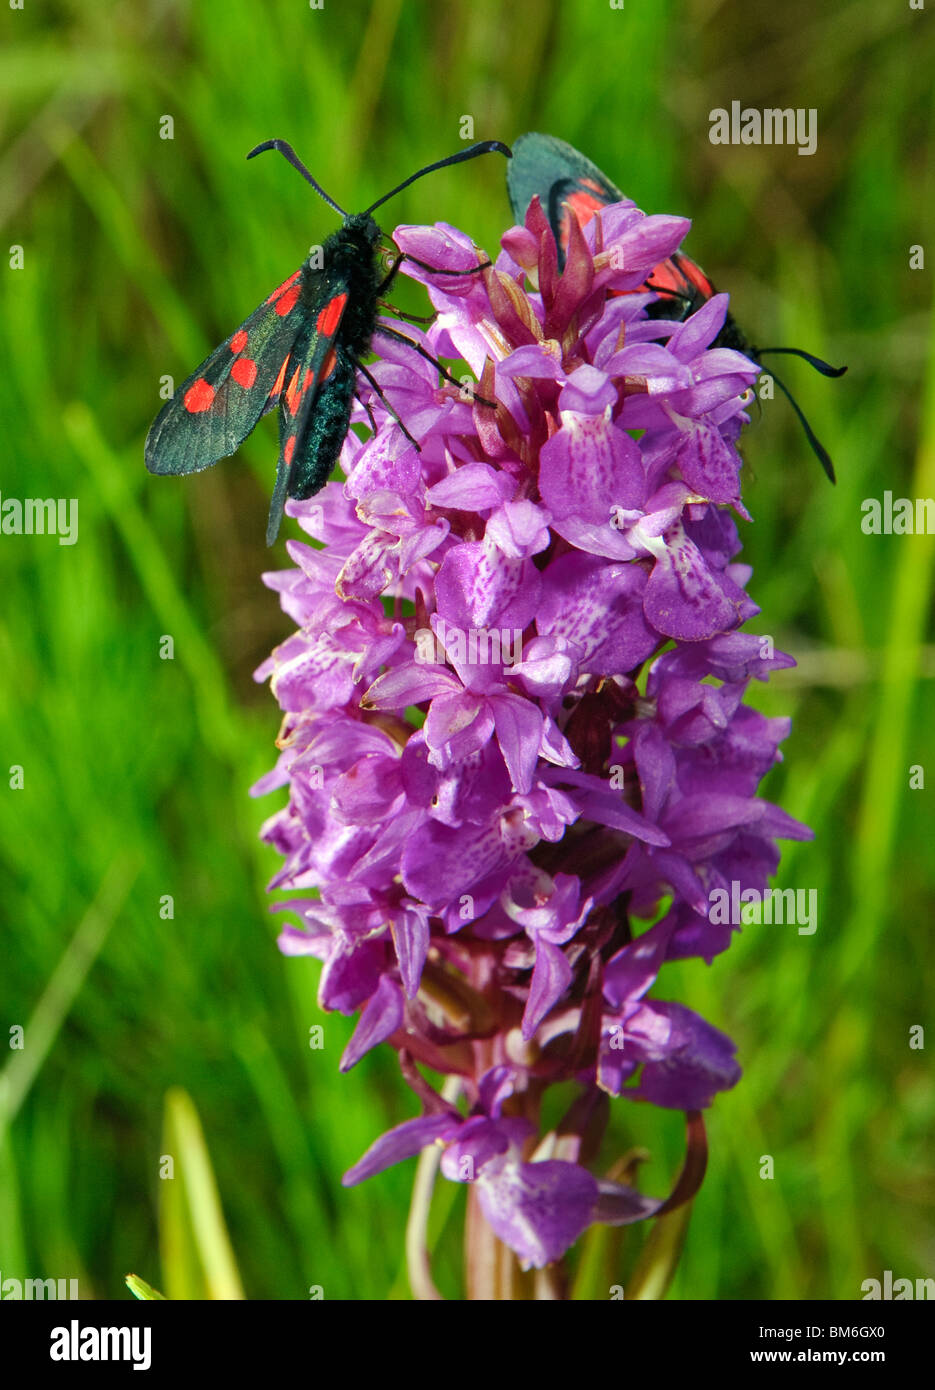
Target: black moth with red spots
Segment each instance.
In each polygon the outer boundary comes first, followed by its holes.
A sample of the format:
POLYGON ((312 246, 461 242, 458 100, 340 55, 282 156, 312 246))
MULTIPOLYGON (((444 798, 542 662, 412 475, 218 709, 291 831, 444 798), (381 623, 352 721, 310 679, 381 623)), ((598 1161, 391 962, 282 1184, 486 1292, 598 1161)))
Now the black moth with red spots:
MULTIPOLYGON (((601 208, 624 200, 624 195, 589 159, 565 141, 540 133, 526 133, 516 139, 506 177, 514 219, 522 224, 532 196, 538 196, 556 240, 560 269, 564 264, 569 235, 569 219, 574 217, 583 227, 601 208)), ((645 311, 650 318, 684 321, 716 292, 713 284, 702 268, 683 252, 677 252, 657 266, 638 292, 655 292, 658 298, 645 311)), ((837 369, 811 354, 795 348, 759 348, 752 346, 729 313, 713 346, 739 350, 759 366, 761 356, 783 353, 801 357, 824 376, 839 377, 847 367, 837 369)), ((796 401, 772 368, 765 368, 789 401, 801 423, 810 444, 832 484, 836 480, 830 456, 815 435, 796 401)))
MULTIPOLYGON (((235 452, 263 414, 280 406, 280 453, 267 530, 268 545, 277 538, 286 498, 306 499, 318 492, 329 478, 348 430, 358 371, 382 394, 361 360, 369 351, 374 333, 413 341, 377 323, 379 298, 389 288, 404 257, 398 254, 387 272, 380 270, 375 251, 383 234, 370 213, 411 182, 436 169, 496 150, 510 157, 510 148, 497 141, 480 142, 417 172, 361 214, 346 214, 325 194, 287 143, 275 139, 259 145, 247 158, 268 149, 277 148, 343 218, 343 225, 324 242, 319 265, 310 258, 207 358, 164 405, 150 428, 145 445, 145 466, 154 474, 181 475, 200 471, 235 452)), ((418 343, 413 350, 427 356, 418 343)))

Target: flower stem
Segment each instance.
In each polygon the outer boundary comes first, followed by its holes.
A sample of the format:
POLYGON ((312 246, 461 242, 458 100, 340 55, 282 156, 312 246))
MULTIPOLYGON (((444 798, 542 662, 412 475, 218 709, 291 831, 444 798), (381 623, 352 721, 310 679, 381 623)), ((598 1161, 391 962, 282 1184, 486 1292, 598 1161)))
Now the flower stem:
MULTIPOLYGON (((409 1282, 415 1300, 422 1301, 442 1301, 443 1297, 433 1281, 427 1237, 430 1211, 435 1182, 441 1157, 441 1147, 432 1144, 421 1152, 417 1166, 405 1236, 405 1247, 409 1282)), ((455 1105, 462 1090, 462 1080, 456 1076, 447 1079, 442 1089, 442 1098, 455 1105)))

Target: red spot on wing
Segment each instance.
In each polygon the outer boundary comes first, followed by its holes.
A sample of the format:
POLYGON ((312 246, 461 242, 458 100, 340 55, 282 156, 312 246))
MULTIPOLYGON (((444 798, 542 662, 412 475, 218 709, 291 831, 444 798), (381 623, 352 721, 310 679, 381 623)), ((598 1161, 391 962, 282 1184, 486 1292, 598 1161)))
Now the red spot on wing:
POLYGON ((348 298, 347 293, 342 293, 333 297, 320 312, 317 319, 316 326, 319 333, 326 337, 331 336, 336 330, 348 298))
POLYGON ((712 297, 715 292, 714 285, 699 265, 683 253, 679 252, 672 259, 685 280, 701 293, 705 299, 712 297))
POLYGON ((315 379, 315 375, 311 368, 306 366, 304 376, 299 382, 302 371, 302 363, 296 369, 286 391, 286 403, 290 414, 296 415, 303 396, 315 379))
POLYGON ((246 331, 242 329, 236 332, 231 339, 229 345, 230 351, 235 354, 240 353, 247 344, 248 339, 248 335, 246 331))
POLYGON ((322 365, 321 381, 326 381, 334 370, 336 363, 336 353, 332 347, 327 354, 322 365))
POLYGON ((657 265, 645 283, 648 289, 677 291, 683 294, 689 287, 689 283, 680 266, 672 257, 657 265))
POLYGON ((576 191, 563 200, 563 209, 560 227, 560 238, 562 250, 566 251, 569 243, 570 217, 574 215, 582 229, 602 207, 607 206, 606 196, 593 195, 585 191, 576 191))
POLYGON ((586 191, 576 191, 563 200, 565 205, 571 209, 582 227, 586 225, 598 210, 607 205, 606 197, 592 194, 586 191))
POLYGON ((298 299, 300 292, 300 286, 294 283, 290 288, 286 289, 284 293, 275 301, 275 312, 279 315, 284 317, 293 309, 298 299))
POLYGON ((231 375, 236 382, 245 389, 250 389, 254 384, 257 374, 256 362, 249 358, 240 358, 232 365, 231 375))
POLYGON ((286 390, 286 402, 289 412, 294 415, 297 410, 301 394, 298 384, 300 375, 302 371, 302 364, 298 365, 286 390))
POLYGON ((301 273, 301 269, 295 272, 276 289, 268 298, 266 302, 270 303, 278 299, 289 287, 294 285, 301 273))
POLYGON ((278 396, 283 387, 284 381, 289 359, 288 355, 283 361, 271 391, 271 396, 278 396))
POLYGON ((296 435, 292 435, 286 440, 283 451, 284 458, 287 465, 291 465, 291 462, 295 447, 296 441, 296 435))
POLYGON ((205 378, 200 378, 189 388, 184 397, 184 407, 191 413, 200 413, 209 409, 215 398, 215 389, 205 378))

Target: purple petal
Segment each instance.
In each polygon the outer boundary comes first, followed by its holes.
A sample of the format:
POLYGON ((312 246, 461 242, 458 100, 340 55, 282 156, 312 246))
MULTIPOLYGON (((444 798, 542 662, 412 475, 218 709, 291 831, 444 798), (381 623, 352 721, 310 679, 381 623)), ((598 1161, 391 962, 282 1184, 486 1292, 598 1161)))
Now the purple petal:
POLYGON ((342 1176, 342 1186, 350 1187, 419 1152, 429 1144, 456 1131, 459 1117, 449 1114, 422 1116, 399 1125, 376 1140, 357 1163, 342 1176))
POLYGON ((659 640, 645 622, 643 598, 647 583, 645 572, 639 565, 606 562, 581 554, 566 554, 551 563, 543 577, 543 595, 535 617, 539 634, 564 638, 580 649, 582 669, 601 675, 616 675, 630 671, 651 653, 659 640))
POLYGON ((413 999, 417 993, 429 945, 428 912, 423 907, 417 911, 404 908, 392 922, 392 933, 401 975, 407 997, 413 999))
POLYGON ((463 761, 485 746, 493 734, 495 721, 490 702, 467 691, 439 696, 433 701, 424 725, 426 743, 432 751, 430 761, 437 766, 446 766, 451 762, 463 761))
POLYGON ((472 511, 491 509, 512 498, 516 486, 508 475, 482 463, 464 465, 426 491, 426 498, 433 506, 472 511))
POLYGON ((640 452, 636 443, 604 417, 565 411, 562 415, 562 428, 543 445, 540 454, 540 489, 543 499, 555 518, 575 517, 593 522, 607 522, 614 506, 637 507, 644 498, 645 483, 640 452))
POLYGON ((734 1057, 735 1046, 728 1037, 680 1004, 652 1001, 650 1008, 657 1016, 668 1020, 672 1026, 670 1037, 659 1059, 645 1062, 640 1079, 639 1093, 650 1102, 667 1108, 700 1109, 708 1106, 718 1091, 731 1088, 739 1080, 741 1070, 734 1057))
POLYGON ((354 1032, 345 1049, 340 1062, 340 1071, 347 1072, 371 1049, 388 1038, 402 1026, 404 1014, 403 998, 398 986, 384 974, 375 992, 368 1001, 361 1014, 354 1032))
POLYGON ((567 380, 559 397, 559 408, 562 413, 574 412, 590 416, 603 416, 606 411, 617 404, 617 388, 604 372, 586 364, 576 369, 567 380))
POLYGON ((498 825, 450 827, 429 821, 405 846, 401 866, 403 882, 407 892, 432 906, 449 903, 505 862, 506 856, 498 825))
POLYGON ((742 461, 737 451, 725 442, 719 431, 697 423, 687 434, 678 456, 678 463, 684 477, 695 492, 718 503, 727 503, 739 497, 739 473, 742 461))
POLYGON ((509 559, 492 544, 465 542, 448 551, 436 577, 435 586, 439 617, 462 631, 498 626, 502 628, 524 628, 534 614, 540 588, 539 572, 531 561, 509 559))
POLYGON ((385 673, 371 685, 364 698, 365 705, 375 709, 399 710, 448 693, 461 693, 459 683, 451 672, 437 666, 414 663, 410 665, 398 667, 385 673))
POLYGON ((530 789, 542 738, 543 718, 541 711, 537 706, 520 696, 506 695, 492 698, 489 702, 496 728, 497 738, 515 790, 523 794, 530 789))
POLYGON ((663 1201, 641 1193, 630 1187, 607 1180, 598 1180, 599 1196, 594 1212, 593 1221, 616 1226, 628 1224, 651 1217, 664 1205, 663 1201))
POLYGON ((560 947, 538 936, 536 940, 536 958, 528 997, 522 1021, 522 1033, 524 1040, 530 1041, 542 1020, 559 1000, 573 978, 573 971, 560 947))
POLYGON ((740 618, 739 604, 744 595, 729 580, 714 573, 705 562, 699 549, 679 526, 667 534, 665 550, 659 557, 647 584, 643 604, 647 619, 659 632, 676 639, 694 641, 705 639, 738 625, 740 618))
POLYGON ((721 293, 712 296, 678 328, 668 341, 668 347, 681 361, 688 362, 698 356, 717 336, 723 327, 729 306, 729 295, 721 293))
POLYGON ((597 1182, 592 1175, 575 1164, 559 1160, 548 1160, 536 1163, 521 1163, 510 1157, 499 1157, 488 1162, 477 1178, 480 1204, 494 1233, 517 1253, 523 1266, 540 1268, 560 1258, 578 1238, 591 1222, 599 1194, 597 1182))

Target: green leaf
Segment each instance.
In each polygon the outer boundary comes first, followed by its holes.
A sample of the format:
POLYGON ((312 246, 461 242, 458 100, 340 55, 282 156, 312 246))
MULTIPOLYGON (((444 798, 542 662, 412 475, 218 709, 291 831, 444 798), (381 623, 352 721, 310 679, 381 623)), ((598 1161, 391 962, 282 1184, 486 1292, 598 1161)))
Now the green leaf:
POLYGON ((630 1277, 626 1282, 625 1297, 627 1301, 663 1299, 675 1273, 686 1235, 693 1205, 686 1203, 669 1213, 657 1219, 630 1277))
POLYGON ((138 1276, 134 1274, 128 1274, 125 1279, 126 1285, 136 1298, 142 1301, 166 1301, 165 1296, 138 1276))
POLYGON ((198 1114, 189 1095, 180 1088, 171 1088, 166 1097, 164 1136, 164 1155, 171 1160, 170 1175, 161 1175, 159 1231, 164 1281, 168 1299, 235 1300, 245 1297, 226 1226, 211 1162, 198 1114))

